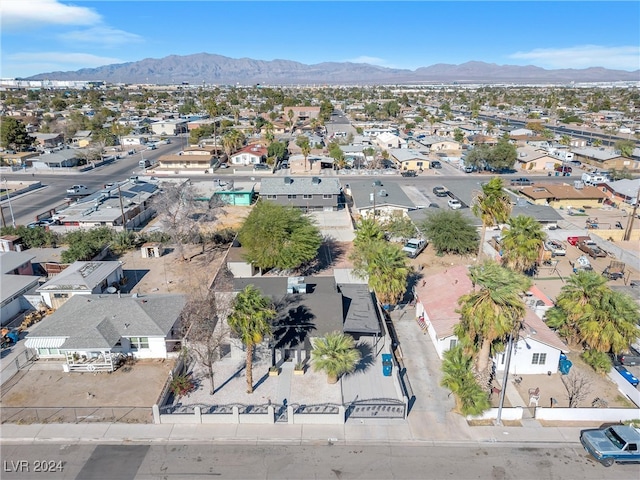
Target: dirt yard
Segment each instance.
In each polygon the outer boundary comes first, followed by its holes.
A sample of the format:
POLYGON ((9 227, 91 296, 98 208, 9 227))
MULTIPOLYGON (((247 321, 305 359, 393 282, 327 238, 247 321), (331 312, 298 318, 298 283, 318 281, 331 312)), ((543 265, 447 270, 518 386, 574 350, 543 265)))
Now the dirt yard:
POLYGON ((49 421, 77 421, 79 416, 91 415, 97 420, 116 417, 125 421, 142 422, 150 421, 152 406, 157 400, 173 365, 173 360, 141 360, 130 366, 124 366, 112 373, 66 373, 62 371, 62 364, 48 365, 56 370, 42 370, 44 362, 38 362, 29 370, 24 370, 3 385, 1 401, 2 413, 2 421, 20 422, 43 421, 49 417, 49 421))

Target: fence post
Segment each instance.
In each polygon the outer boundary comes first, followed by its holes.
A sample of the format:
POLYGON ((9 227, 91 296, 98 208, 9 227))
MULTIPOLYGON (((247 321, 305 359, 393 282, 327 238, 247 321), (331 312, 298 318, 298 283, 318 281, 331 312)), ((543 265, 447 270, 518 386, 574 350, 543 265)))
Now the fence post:
POLYGON ((275 425, 275 409, 273 405, 268 405, 267 409, 268 415, 269 415, 271 419, 271 423, 274 423, 275 425))
POLYGON ((239 410, 238 406, 233 406, 232 408, 232 412, 233 418, 235 423, 238 424, 240 423, 239 414, 239 410))
POLYGON ((198 405, 194 407, 195 423, 200 424, 202 423, 202 416, 201 409, 198 405))
POLYGON ((154 424, 161 424, 161 419, 159 410, 159 406, 156 404, 155 403, 152 407, 152 412, 154 424))
POLYGON ((293 406, 289 405, 285 408, 287 408, 287 423, 291 425, 294 424, 294 410, 293 406))

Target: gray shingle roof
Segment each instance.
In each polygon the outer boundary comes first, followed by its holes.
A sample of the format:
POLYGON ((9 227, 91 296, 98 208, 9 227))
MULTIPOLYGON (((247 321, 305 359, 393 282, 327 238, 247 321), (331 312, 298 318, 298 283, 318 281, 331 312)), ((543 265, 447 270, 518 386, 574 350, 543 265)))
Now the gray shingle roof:
POLYGON ((40 324, 38 329, 29 335, 30 338, 55 337, 67 337, 63 348, 81 348, 112 347, 120 337, 164 337, 169 333, 179 317, 187 299, 181 295, 147 295, 139 297, 110 295, 77 295, 72 297, 40 324))
POLYGON ((373 185, 374 178, 366 181, 357 180, 348 182, 352 197, 354 201, 354 206, 358 209, 369 208, 373 208, 373 203, 370 199, 371 194, 375 192, 375 197, 376 207, 380 208, 386 205, 392 205, 407 208, 415 208, 414 204, 409 198, 398 183, 394 182, 385 182, 384 179, 379 179, 380 184, 374 188, 373 185))
POLYGON ((35 258, 35 256, 29 253, 23 252, 8 251, 10 252, 0 252, 0 273, 6 273, 11 272, 22 265, 27 263, 35 258))
POLYGON ((260 195, 304 194, 327 194, 336 195, 340 193, 341 189, 340 183, 337 178, 317 177, 275 177, 271 178, 261 178, 260 195))
POLYGON ((340 284, 339 288, 343 296, 343 308, 346 313, 344 327, 344 332, 368 334, 372 335, 380 333, 380 321, 377 309, 370 291, 367 284, 340 284))

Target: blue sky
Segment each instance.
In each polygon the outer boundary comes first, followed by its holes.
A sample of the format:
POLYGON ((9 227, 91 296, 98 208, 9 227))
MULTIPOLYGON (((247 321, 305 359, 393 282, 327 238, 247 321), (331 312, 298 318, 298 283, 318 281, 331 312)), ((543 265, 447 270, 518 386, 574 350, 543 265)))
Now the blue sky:
POLYGON ((25 77, 45 72, 75 70, 144 59, 204 52, 235 58, 250 58, 262 60, 285 59, 310 64, 328 61, 369 63, 388 67, 414 69, 439 63, 458 64, 473 60, 504 65, 535 65, 546 69, 601 67, 631 71, 640 69, 640 3, 636 1, 611 2, 581 1, 508 2, 364 1, 277 2, 221 1, 135 1, 2 0, 0 7, 1 28, 0 77, 25 77))

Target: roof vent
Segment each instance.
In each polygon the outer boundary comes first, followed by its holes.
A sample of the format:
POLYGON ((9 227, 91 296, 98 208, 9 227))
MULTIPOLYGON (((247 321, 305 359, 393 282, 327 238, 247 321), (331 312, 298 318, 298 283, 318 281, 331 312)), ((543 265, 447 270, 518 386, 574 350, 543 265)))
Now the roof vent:
POLYGON ((312 177, 312 183, 316 185, 320 184, 320 180, 321 181, 319 177, 312 177))
POLYGON ((379 191, 379 196, 382 197, 386 197, 388 196, 388 192, 387 194, 386 190, 383 189, 379 191))
POLYGON ((284 177, 284 182, 285 184, 289 184, 289 185, 293 183, 293 179, 290 177, 284 177))

